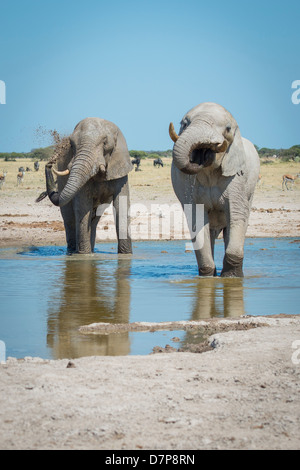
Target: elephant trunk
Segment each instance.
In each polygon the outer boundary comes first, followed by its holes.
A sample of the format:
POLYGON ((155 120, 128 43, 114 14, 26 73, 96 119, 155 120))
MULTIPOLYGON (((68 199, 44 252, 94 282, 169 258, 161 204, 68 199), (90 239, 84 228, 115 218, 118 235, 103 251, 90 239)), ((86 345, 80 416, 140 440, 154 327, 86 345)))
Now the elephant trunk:
POLYGON ((67 182, 60 195, 57 192, 52 172, 51 165, 46 166, 46 173, 47 193, 52 203, 57 206, 62 207, 69 203, 88 181, 100 171, 103 173, 105 172, 105 160, 103 154, 99 156, 95 157, 95 151, 85 148, 78 149, 78 150, 73 162, 67 182))
MULTIPOLYGON (((59 200, 59 206, 62 207, 70 202, 74 197, 87 182, 94 176, 99 172, 100 168, 99 160, 95 158, 94 152, 90 151, 86 149, 81 149, 83 150, 79 150, 74 160, 67 183, 64 188, 60 195, 59 200)), ((103 165, 105 163, 103 156, 103 165)))
POLYGON ((52 168, 52 164, 47 164, 45 167, 46 183, 46 187, 48 196, 50 200, 55 206, 59 206, 59 197, 58 193, 56 189, 56 185, 53 177, 52 168))
POLYGON ((216 153, 222 152, 227 149, 227 142, 223 136, 217 132, 211 124, 203 120, 199 120, 190 125, 176 140, 173 150, 173 159, 175 166, 183 172, 190 175, 196 174, 205 167, 209 166, 214 162, 216 153))

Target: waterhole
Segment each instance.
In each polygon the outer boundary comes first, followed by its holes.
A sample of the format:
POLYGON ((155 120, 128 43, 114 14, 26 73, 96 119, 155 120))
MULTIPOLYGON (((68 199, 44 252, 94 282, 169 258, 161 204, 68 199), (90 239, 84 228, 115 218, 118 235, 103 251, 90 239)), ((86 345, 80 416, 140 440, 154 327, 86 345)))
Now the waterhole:
MULTIPOLYGON (((185 320, 198 320, 216 317, 231 317, 286 314, 299 314, 300 272, 300 240, 287 238, 277 239, 247 239, 245 244, 244 279, 198 278, 194 253, 186 251, 185 241, 159 242, 134 242, 134 254, 117 256, 116 245, 110 243, 98 244, 93 255, 85 256, 79 255, 67 256, 65 247, 40 247, 0 249, 0 276, 1 296, 0 319, 0 340, 5 343, 7 356, 22 358, 26 356, 41 357, 45 359, 73 358, 94 355, 111 355, 150 354, 154 346, 169 345, 177 349, 189 342, 201 341, 198 336, 184 331, 133 332, 125 331, 119 333, 90 335, 80 333, 79 328, 83 325, 101 322, 119 324, 138 322, 171 322, 185 320)), ((217 241, 215 257, 219 275, 221 270, 224 251, 222 241, 217 241)))

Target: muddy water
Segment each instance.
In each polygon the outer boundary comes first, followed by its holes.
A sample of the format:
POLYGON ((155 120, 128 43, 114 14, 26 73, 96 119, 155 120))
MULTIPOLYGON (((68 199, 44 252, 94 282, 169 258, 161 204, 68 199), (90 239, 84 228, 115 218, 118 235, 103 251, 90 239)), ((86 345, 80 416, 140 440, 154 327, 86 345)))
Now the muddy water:
MULTIPOLYGON (((95 254, 90 256, 66 256, 65 247, 35 247, 23 249, 0 249, 0 276, 1 296, 0 319, 0 340, 4 341, 7 355, 20 358, 26 356, 38 356, 44 358, 72 358, 91 355, 112 355, 149 354, 154 346, 169 344, 177 348, 187 341, 187 333, 183 331, 161 331, 153 333, 137 332, 128 332, 106 335, 85 335, 77 331, 80 326, 98 322, 123 323, 144 321, 155 322, 204 319, 214 317, 235 317, 249 315, 299 314, 300 272, 300 239, 247 239, 245 247, 245 279, 204 279, 197 277, 197 269, 194 254, 185 251, 186 245, 184 241, 163 242, 140 242, 134 244, 134 255, 117 256, 115 244, 98 244, 95 254)), ((222 266, 223 244, 219 240, 216 249, 216 261, 219 274, 222 266)))

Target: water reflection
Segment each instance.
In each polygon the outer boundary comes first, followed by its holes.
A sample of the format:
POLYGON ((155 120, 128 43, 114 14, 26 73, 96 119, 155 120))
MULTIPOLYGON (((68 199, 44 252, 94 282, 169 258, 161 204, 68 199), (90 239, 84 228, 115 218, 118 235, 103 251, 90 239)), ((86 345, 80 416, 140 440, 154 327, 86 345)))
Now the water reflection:
POLYGON ((206 279, 199 279, 195 286, 193 311, 191 320, 198 320, 216 317, 239 317, 245 314, 244 299, 244 280, 240 278, 236 279, 229 279, 210 278, 206 279))
MULTIPOLYGON (((45 358, 71 358, 90 355, 107 355, 148 354, 155 345, 165 345, 175 335, 187 342, 193 342, 184 332, 168 332, 168 338, 164 344, 165 333, 127 333, 107 335, 83 335, 77 330, 80 326, 97 322, 123 323, 140 321, 149 322, 161 322, 254 315, 299 314, 300 241, 292 239, 250 239, 245 244, 245 279, 198 278, 194 253, 185 253, 185 243, 181 241, 165 242, 136 242, 133 256, 117 256, 115 244, 99 244, 94 256, 65 256, 65 247, 40 247, 0 249, 0 274, 1 296, 0 319, 0 340, 5 342, 8 356, 20 357, 29 356, 39 356, 45 358)), ((223 243, 216 244, 217 269, 221 270, 223 255, 223 243)))
POLYGON ((47 344, 52 350, 52 354, 54 358, 87 356, 92 355, 127 355, 130 351, 130 345, 128 333, 105 335, 86 336, 78 334, 78 328, 83 325, 97 322, 128 323, 130 312, 130 283, 131 259, 119 259, 108 263, 104 260, 78 259, 71 259, 67 258, 57 286, 49 304, 47 328, 47 344))
MULTIPOLYGON (((127 323, 132 321, 131 308, 131 291, 133 280, 131 273, 132 260, 119 258, 114 260, 106 260, 75 257, 70 258, 66 257, 61 272, 58 282, 52 291, 51 299, 49 303, 47 326, 47 345, 51 350, 53 358, 67 357, 71 358, 94 355, 126 355, 131 353, 131 347, 130 336, 128 332, 98 335, 84 335, 78 333, 79 327, 85 324, 105 322, 112 323, 127 323)), ((172 297, 176 301, 176 296, 185 299, 188 310, 188 316, 180 312, 186 320, 198 320, 216 317, 238 317, 244 314, 244 291, 242 279, 199 279, 194 280, 186 286, 184 282, 166 283, 165 288, 168 296, 160 296, 158 292, 151 306, 151 311, 160 308, 162 311, 172 305, 172 297)), ((146 318, 143 314, 143 304, 146 297, 142 297, 140 306, 134 305, 141 315, 136 321, 152 321, 151 316, 146 318)), ((190 342, 194 339, 186 332, 184 342, 190 342)), ((175 318, 161 317, 160 321, 171 320, 175 318)))

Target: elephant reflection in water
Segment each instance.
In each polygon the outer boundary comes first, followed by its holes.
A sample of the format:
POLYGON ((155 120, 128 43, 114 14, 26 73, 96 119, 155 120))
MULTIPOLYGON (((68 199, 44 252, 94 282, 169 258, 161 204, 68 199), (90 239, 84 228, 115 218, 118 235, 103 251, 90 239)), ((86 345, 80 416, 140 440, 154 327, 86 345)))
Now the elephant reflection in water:
MULTIPOLYGON (((215 278, 200 278, 195 282, 194 297, 194 303, 192 311, 191 321, 195 321, 204 320, 216 317, 229 318, 239 318, 245 314, 244 299, 244 278, 220 278, 220 280, 215 278)), ((203 332, 195 332, 187 330, 182 342, 182 346, 193 343, 197 344, 204 341, 203 332)))
POLYGON ((244 301, 244 293, 243 278, 228 278, 217 280, 213 278, 207 278, 205 279, 198 279, 195 290, 195 301, 193 309, 192 318, 193 321, 217 317, 224 317, 237 318, 245 314, 244 301))
POLYGON ((53 359, 66 358, 72 358, 95 355, 127 355, 130 351, 130 344, 128 332, 109 335, 83 335, 78 332, 78 328, 83 325, 99 322, 116 323, 128 323, 130 308, 130 275, 131 263, 130 259, 102 260, 81 257, 76 259, 73 257, 66 259, 58 288, 54 286, 48 316, 48 325, 47 344, 52 350, 53 359))

